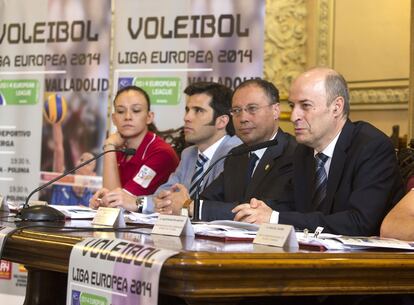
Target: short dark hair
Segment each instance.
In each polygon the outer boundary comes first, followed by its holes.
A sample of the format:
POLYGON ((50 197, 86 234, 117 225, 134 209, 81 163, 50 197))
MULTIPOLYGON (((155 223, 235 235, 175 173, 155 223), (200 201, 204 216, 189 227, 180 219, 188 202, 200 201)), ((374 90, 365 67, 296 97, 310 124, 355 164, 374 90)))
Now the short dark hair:
POLYGON ((118 96, 123 93, 129 91, 134 91, 140 93, 144 96, 147 103, 147 107, 149 112, 150 110, 150 104, 151 106, 150 98, 147 92, 143 89, 137 86, 131 85, 123 87, 122 88, 118 90, 113 101, 115 107, 115 102, 118 96))
POLYGON ((235 134, 234 126, 233 125, 230 114, 231 102, 233 91, 229 88, 221 84, 213 82, 196 82, 187 86, 184 91, 185 95, 191 96, 197 94, 205 94, 211 97, 210 105, 213 110, 213 118, 212 123, 214 123, 219 116, 226 115, 229 117, 229 121, 226 127, 226 132, 231 136, 235 134))
POLYGON ((343 114, 346 119, 349 115, 350 109, 350 103, 349 90, 345 78, 339 73, 335 71, 335 72, 328 73, 325 79, 325 87, 328 105, 334 101, 338 97, 342 97, 344 100, 344 107, 343 114))
POLYGON ((240 89, 251 85, 255 85, 263 89, 263 90, 270 100, 270 104, 273 104, 280 103, 279 92, 279 91, 276 86, 272 83, 263 79, 259 78, 255 78, 253 79, 249 79, 243 82, 238 86, 236 88, 234 91, 233 95, 234 95, 236 91, 240 89))

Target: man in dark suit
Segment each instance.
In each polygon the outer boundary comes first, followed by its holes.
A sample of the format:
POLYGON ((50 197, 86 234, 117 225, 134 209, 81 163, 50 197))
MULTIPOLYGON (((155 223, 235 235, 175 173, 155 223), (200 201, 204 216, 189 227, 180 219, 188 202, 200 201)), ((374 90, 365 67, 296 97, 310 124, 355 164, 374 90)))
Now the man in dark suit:
POLYGON ((290 224, 299 229, 315 230, 318 225, 324 227, 326 232, 348 235, 378 235, 381 222, 387 212, 403 195, 403 185, 392 143, 386 135, 366 122, 352 122, 348 119, 349 111, 349 94, 345 79, 336 71, 326 68, 314 68, 302 74, 293 82, 289 96, 289 103, 292 110, 291 120, 294 124, 298 144, 294 157, 294 170, 292 182, 288 186, 283 199, 265 202, 253 199, 249 204, 240 205, 233 210, 236 214, 235 220, 259 223, 258 219, 266 219, 275 223, 290 224))
MULTIPOLYGON (((243 82, 233 93, 231 113, 236 134, 243 142, 246 147, 274 139, 278 141, 278 145, 257 150, 250 154, 228 157, 225 162, 223 172, 201 194, 202 203, 200 209, 201 220, 228 219, 233 219, 232 209, 238 204, 244 202, 249 202, 251 198, 256 197, 264 200, 278 198, 285 186, 292 176, 292 158, 296 143, 292 136, 282 131, 279 127, 278 121, 280 113, 279 102, 279 94, 277 88, 271 83, 261 79, 254 79, 243 82)), ((189 199, 188 192, 184 186, 178 186, 180 199, 170 203, 173 207, 180 206, 189 199)), ((189 208, 190 216, 193 211, 192 202, 189 208)), ((168 210, 168 204, 163 209, 163 211, 168 210)))

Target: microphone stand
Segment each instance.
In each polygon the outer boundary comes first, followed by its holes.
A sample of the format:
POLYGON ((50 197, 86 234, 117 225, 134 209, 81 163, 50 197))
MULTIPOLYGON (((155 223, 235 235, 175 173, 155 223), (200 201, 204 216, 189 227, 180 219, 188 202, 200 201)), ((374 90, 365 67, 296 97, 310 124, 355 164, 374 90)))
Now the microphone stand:
POLYGON ((19 212, 17 216, 23 220, 40 221, 63 221, 64 217, 63 213, 47 205, 37 206, 29 206, 29 200, 35 193, 40 191, 44 189, 50 185, 66 176, 74 172, 80 168, 96 160, 105 154, 111 152, 123 152, 129 155, 135 154, 136 149, 113 149, 105 151, 100 153, 94 157, 81 163, 77 166, 71 169, 66 171, 60 175, 52 179, 51 180, 35 189, 28 195, 22 208, 19 212))
POLYGON ((200 191, 201 183, 207 175, 217 163, 223 159, 232 155, 234 154, 230 153, 219 158, 208 167, 199 180, 197 184, 196 189, 194 196, 194 202, 193 221, 201 221, 201 217, 199 216, 200 212, 200 191))

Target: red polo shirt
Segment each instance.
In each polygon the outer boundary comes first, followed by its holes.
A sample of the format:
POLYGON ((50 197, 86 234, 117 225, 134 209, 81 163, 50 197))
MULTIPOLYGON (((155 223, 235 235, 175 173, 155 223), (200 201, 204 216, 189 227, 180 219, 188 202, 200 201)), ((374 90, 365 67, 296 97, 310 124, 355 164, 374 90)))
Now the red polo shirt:
POLYGON ((118 167, 122 188, 136 196, 153 194, 157 188, 168 180, 170 174, 174 172, 179 163, 179 159, 172 147, 159 137, 151 132, 147 132, 143 140, 137 149, 136 153, 131 159, 127 160, 125 154, 120 152, 117 153, 118 167))

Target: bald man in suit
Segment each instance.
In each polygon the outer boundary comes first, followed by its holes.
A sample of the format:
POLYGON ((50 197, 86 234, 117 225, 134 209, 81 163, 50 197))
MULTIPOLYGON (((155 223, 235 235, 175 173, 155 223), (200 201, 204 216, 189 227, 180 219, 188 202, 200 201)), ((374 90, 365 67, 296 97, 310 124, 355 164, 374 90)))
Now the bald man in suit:
POLYGON ((288 184, 282 198, 265 202, 253 199, 249 204, 241 204, 233 211, 237 213, 235 219, 253 223, 270 222, 293 225, 298 229, 314 230, 319 226, 325 227, 325 232, 347 235, 378 235, 382 219, 395 203, 402 197, 404 190, 393 146, 389 138, 373 126, 365 122, 351 122, 348 118, 350 105, 347 84, 342 75, 329 68, 314 68, 302 74, 293 82, 289 95, 289 104, 292 109, 291 120, 294 124, 296 138, 298 145, 294 155, 294 166, 292 182, 288 184))

